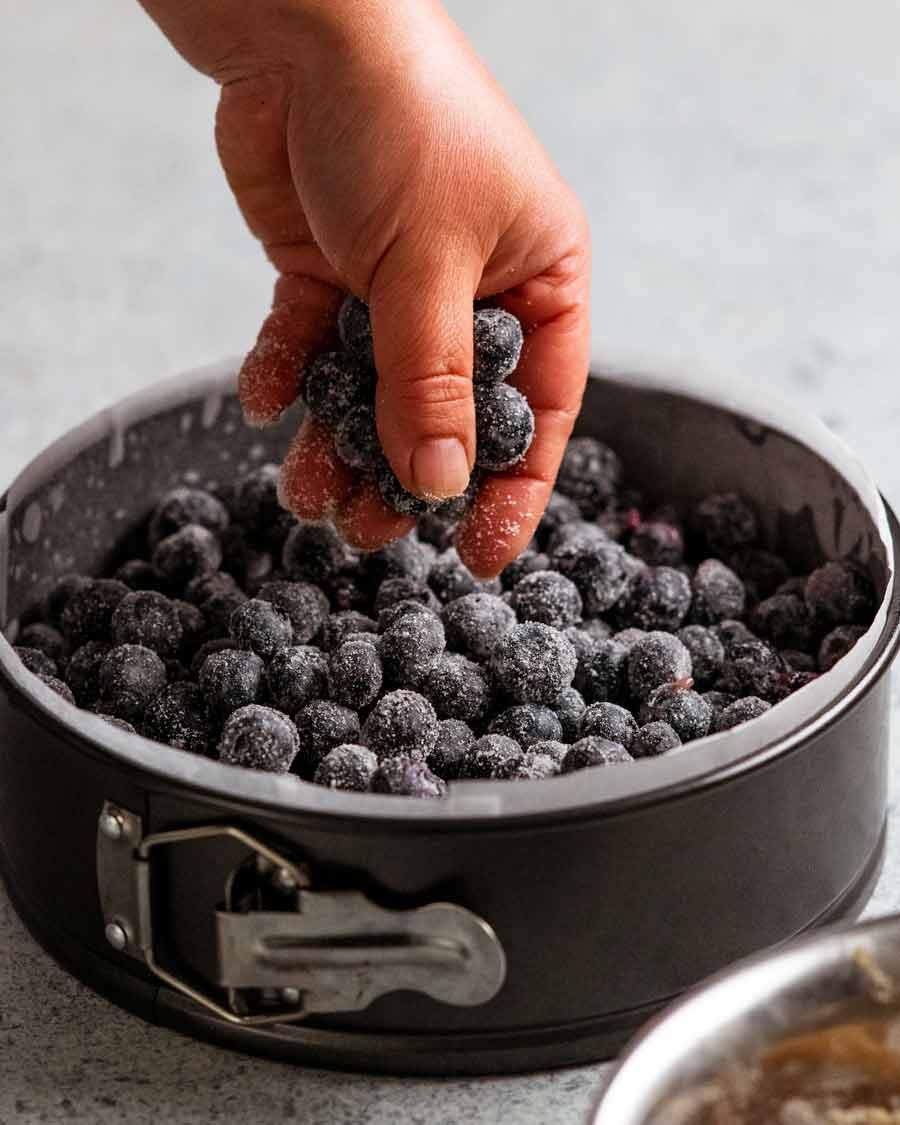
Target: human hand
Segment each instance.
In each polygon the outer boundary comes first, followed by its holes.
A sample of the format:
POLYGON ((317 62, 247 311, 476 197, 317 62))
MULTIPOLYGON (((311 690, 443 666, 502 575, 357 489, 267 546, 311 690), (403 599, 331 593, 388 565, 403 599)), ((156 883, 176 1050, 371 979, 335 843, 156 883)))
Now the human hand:
MULTIPOLYGON (((520 319, 527 335, 522 360, 511 382, 527 396, 536 420, 535 440, 524 460, 505 472, 487 476, 459 531, 459 553, 476 575, 494 575, 529 543, 549 495, 584 391, 589 349, 589 234, 580 207, 519 115, 486 72, 440 6, 431 0, 341 1, 254 5, 252 16, 229 4, 226 19, 204 20, 169 1, 145 3, 185 57, 223 83, 215 133, 224 170, 248 224, 279 273, 272 311, 241 370, 240 389, 245 415, 256 425, 272 423, 297 398, 306 362, 333 344, 336 312, 347 290, 369 302, 379 377, 376 406, 381 443, 400 483, 418 496, 452 496, 463 492, 476 457, 472 390, 472 303, 489 297, 520 319)), ((333 518, 349 542, 368 550, 406 532, 414 522, 387 507, 372 482, 358 478, 336 455, 330 433, 309 417, 301 428, 282 469, 282 497, 302 519, 333 518)))

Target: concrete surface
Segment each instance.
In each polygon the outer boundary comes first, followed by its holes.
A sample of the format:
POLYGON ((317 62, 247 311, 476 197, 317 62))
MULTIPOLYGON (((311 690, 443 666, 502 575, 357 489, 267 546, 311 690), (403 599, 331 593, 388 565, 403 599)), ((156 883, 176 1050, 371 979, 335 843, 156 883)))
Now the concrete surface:
MULTIPOLYGON (((449 5, 555 156, 589 208, 596 242, 595 339, 602 354, 640 353, 746 373, 760 388, 787 391, 822 416, 864 454, 890 498, 900 498, 900 460, 894 455, 900 407, 897 281, 900 264, 900 103, 895 72, 900 10, 889 0, 862 0, 852 6, 818 2, 597 0, 457 0, 449 5)), ((215 90, 181 63, 131 0, 0 1, 0 480, 5 484, 29 456, 80 418, 150 380, 247 347, 267 306, 270 274, 235 212, 210 144, 215 90)), ((304 1071, 242 1058, 145 1026, 85 992, 44 957, 0 898, 0 1123, 279 1121, 334 1123, 576 1122, 582 1120, 602 1074, 597 1066, 522 1079, 401 1083, 304 1071)), ((900 907, 900 849, 895 814, 889 859, 871 913, 900 907)))

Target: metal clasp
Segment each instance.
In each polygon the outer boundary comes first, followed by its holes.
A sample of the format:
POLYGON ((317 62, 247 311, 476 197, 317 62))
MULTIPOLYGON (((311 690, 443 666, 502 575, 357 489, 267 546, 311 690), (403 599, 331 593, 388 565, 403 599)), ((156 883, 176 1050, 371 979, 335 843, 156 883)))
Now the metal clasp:
POLYGON ((506 957, 496 934, 484 920, 456 904, 437 902, 407 911, 386 910, 356 890, 315 890, 309 867, 276 850, 238 827, 227 825, 200 826, 144 836, 140 816, 107 802, 99 816, 97 843, 98 884, 108 942, 119 952, 142 961, 160 980, 232 1024, 259 1025, 300 1020, 313 1013, 356 1011, 368 1007, 379 995, 398 990, 414 990, 451 1005, 472 1006, 486 1003, 498 993, 506 977, 506 957), (193 986, 177 971, 158 962, 155 946, 151 886, 153 853, 156 848, 223 836, 247 846, 248 857, 228 878, 221 907, 214 912, 218 987, 225 991, 225 1002, 193 986))

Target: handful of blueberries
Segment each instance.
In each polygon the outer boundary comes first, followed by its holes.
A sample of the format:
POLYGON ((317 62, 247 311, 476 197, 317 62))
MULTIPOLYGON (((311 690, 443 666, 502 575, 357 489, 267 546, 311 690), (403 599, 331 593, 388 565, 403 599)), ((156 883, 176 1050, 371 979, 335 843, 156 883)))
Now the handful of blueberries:
POLYGON ((350 550, 330 525, 297 522, 278 506, 276 466, 263 465, 238 481, 226 495, 182 487, 160 498, 146 529, 143 552, 103 579, 69 575, 58 580, 16 640, 23 664, 69 701, 158 742, 235 765, 283 773, 335 789, 438 798, 458 779, 535 779, 670 753, 693 740, 753 719, 833 666, 861 636, 876 610, 868 576, 851 561, 829 561, 808 575, 793 575, 784 559, 760 546, 756 514, 737 493, 709 495, 682 517, 672 508, 649 509, 626 484, 619 456, 595 438, 571 440, 553 494, 531 546, 494 581, 478 581, 452 548, 457 513, 446 509, 423 511, 415 532, 369 555, 350 550))

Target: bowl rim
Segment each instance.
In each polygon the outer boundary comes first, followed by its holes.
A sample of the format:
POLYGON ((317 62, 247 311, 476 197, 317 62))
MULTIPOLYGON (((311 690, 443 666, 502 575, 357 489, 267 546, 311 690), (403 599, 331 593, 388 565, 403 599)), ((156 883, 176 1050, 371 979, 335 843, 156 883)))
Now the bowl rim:
MULTIPOLYGON (((900 552, 900 530, 858 457, 817 419, 768 390, 763 403, 755 386, 693 367, 686 371, 664 370, 662 365, 614 364, 605 359, 591 364, 591 376, 638 389, 670 394, 752 419, 807 447, 836 470, 853 487, 868 510, 887 554, 888 580, 884 598, 869 632, 875 639, 864 659, 851 653, 838 664, 844 680, 829 671, 836 688, 829 702, 783 732, 770 712, 744 727, 695 741, 682 753, 534 782, 524 781, 470 781, 451 783, 449 795, 441 801, 415 801, 400 797, 332 791, 289 775, 275 775, 223 764, 122 732, 101 719, 66 702, 22 666, 5 637, 0 632, 0 675, 57 730, 128 766, 215 797, 289 813, 403 824, 425 821, 438 832, 470 825, 505 827, 512 821, 548 822, 615 814, 693 793, 758 768, 797 749, 829 727, 863 698, 895 655, 900 639, 900 590, 894 582, 894 554, 900 552)), ((204 399, 204 416, 214 421, 226 397, 234 395, 239 360, 229 358, 153 384, 72 428, 43 451, 17 476, 0 505, 0 587, 4 586, 6 561, 5 512, 16 511, 19 494, 33 489, 35 477, 46 480, 84 448, 104 440, 121 449, 124 430, 148 416, 204 399)))

